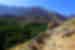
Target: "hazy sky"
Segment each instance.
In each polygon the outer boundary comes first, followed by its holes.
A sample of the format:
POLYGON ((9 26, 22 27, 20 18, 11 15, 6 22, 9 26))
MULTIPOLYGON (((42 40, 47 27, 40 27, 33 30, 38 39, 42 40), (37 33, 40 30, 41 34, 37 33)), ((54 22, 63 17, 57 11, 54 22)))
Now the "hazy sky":
POLYGON ((54 10, 60 12, 64 14, 68 14, 75 13, 75 0, 0 0, 0 4, 3 4, 11 6, 11 5, 20 6, 30 6, 34 5, 41 6, 48 9, 49 10, 54 10))

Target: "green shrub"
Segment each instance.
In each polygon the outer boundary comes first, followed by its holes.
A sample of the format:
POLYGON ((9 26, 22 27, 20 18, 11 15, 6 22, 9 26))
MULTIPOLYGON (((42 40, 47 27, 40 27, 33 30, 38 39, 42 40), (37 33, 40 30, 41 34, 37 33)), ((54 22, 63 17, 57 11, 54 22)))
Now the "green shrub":
MULTIPOLYGON (((26 41, 31 39, 38 35, 39 33, 40 32, 45 31, 47 27, 47 24, 40 24, 34 23, 30 23, 24 26, 24 28, 20 28, 22 27, 18 24, 14 22, 17 22, 14 20, 10 21, 9 25, 8 22, 3 20, 4 21, 1 20, 0 22, 4 25, 0 25, 0 31, 1 33, 4 32, 9 35, 8 36, 8 37, 6 41, 4 42, 8 42, 8 43, 7 47, 12 46, 14 44, 16 44, 16 41, 21 41, 26 40, 26 41)), ((7 35, 6 34, 6 36, 7 36, 7 35)), ((3 38, 3 37, 2 36, 2 38, 3 38)), ((5 37, 5 39, 6 39, 6 38, 5 37)))

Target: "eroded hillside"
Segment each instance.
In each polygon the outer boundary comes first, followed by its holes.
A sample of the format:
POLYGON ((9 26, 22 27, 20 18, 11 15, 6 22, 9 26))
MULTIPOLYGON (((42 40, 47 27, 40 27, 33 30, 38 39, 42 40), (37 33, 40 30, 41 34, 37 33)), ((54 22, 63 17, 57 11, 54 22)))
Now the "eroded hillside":
MULTIPOLYGON (((52 36, 55 36, 53 35, 54 34, 54 29, 57 32, 60 31, 60 30, 63 31, 62 29, 63 29, 63 26, 65 23, 63 24, 63 22, 61 23, 60 22, 52 22, 53 23, 49 22, 49 24, 48 24, 48 29, 46 31, 42 32, 39 34, 40 35, 32 39, 31 41, 27 41, 27 43, 25 42, 25 43, 21 43, 19 45, 16 45, 16 47, 13 48, 9 48, 7 50, 21 50, 24 49, 24 50, 33 50, 33 49, 36 50, 37 49, 37 50, 50 50, 51 48, 48 48, 49 46, 52 46, 54 43, 51 43, 54 42, 53 38, 56 38, 54 37, 52 38, 52 36), (62 25, 62 26, 59 26, 59 25, 62 25), (52 38, 52 40, 50 38, 52 38), (47 45, 50 44, 50 45, 47 45), (51 41, 53 41, 51 42, 51 41), (47 44, 47 43, 49 43, 47 44), (51 24, 50 23, 51 23, 51 24), (52 45, 51 45, 52 44, 52 45)), ((69 23, 69 22, 66 22, 66 23, 69 23)), ((57 43, 55 42, 55 44, 57 43)), ((65 26, 66 27, 66 26, 65 26)), ((63 33, 63 32, 62 33, 63 33)), ((59 36, 58 36, 59 37, 59 36)))
POLYGON ((53 29, 53 33, 52 34, 46 42, 44 46, 41 50, 75 50, 75 18, 70 20, 69 20, 65 22, 61 25, 56 28, 53 29))

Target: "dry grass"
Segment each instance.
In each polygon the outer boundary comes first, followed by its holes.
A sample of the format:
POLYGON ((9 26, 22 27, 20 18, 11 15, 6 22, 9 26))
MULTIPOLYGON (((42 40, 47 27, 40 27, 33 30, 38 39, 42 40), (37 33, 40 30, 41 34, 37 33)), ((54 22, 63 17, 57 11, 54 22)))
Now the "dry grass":
POLYGON ((53 32, 51 37, 49 38, 51 39, 48 39, 44 46, 41 50, 75 50, 75 20, 73 19, 65 22, 64 21, 64 25, 63 23, 62 25, 58 27, 53 30, 55 32, 53 32), (74 30, 74 32, 71 31, 74 30))

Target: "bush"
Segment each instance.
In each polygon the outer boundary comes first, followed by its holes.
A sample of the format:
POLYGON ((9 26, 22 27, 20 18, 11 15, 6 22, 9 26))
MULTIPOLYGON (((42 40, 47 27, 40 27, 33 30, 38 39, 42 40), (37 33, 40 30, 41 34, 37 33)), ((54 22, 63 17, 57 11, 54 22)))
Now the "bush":
MULTIPOLYGON (((4 25, 0 25, 0 31, 1 33, 0 34, 2 34, 3 35, 3 32, 4 32, 5 37, 3 37, 1 36, 1 38, 5 40, 5 42, 1 42, 1 44, 6 43, 6 47, 11 47, 13 44, 16 44, 16 42, 23 42, 23 41, 26 41, 31 39, 39 34, 39 32, 45 31, 46 28, 47 28, 47 24, 36 24, 36 23, 30 23, 24 26, 24 28, 21 28, 21 26, 18 24, 15 23, 16 21, 14 21, 14 20, 10 21, 11 24, 6 24, 6 23, 9 23, 6 21, 3 20, 3 23, 4 25), (12 23, 14 23, 12 24, 12 23), (7 39, 6 38, 7 38, 7 39), (6 39, 6 40, 5 39, 6 39)), ((4 44, 3 46, 5 46, 4 44)), ((2 22, 2 21, 1 21, 2 22)))

